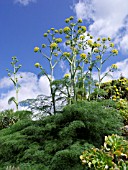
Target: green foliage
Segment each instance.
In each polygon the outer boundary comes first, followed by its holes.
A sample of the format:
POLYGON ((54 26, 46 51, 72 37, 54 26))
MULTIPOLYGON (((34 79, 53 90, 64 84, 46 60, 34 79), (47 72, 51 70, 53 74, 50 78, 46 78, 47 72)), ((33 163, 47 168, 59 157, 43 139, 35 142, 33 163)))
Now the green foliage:
POLYGON ((88 165, 89 169, 99 170, 103 169, 107 169, 116 170, 114 169, 121 170, 125 170, 128 166, 128 141, 124 140, 123 137, 121 137, 117 135, 114 135, 110 136, 105 136, 105 140, 104 145, 101 149, 96 148, 92 148, 88 150, 85 150, 81 156, 80 157, 81 160, 83 165, 88 165))
POLYGON ((14 112, 11 108, 11 110, 7 110, 0 112, 0 129, 6 128, 12 125, 17 122, 17 118, 14 114, 14 112))
POLYGON ((0 129, 6 128, 11 126, 17 122, 19 120, 27 119, 25 120, 30 119, 31 119, 32 113, 33 112, 27 111, 23 110, 25 111, 18 111, 14 112, 11 108, 11 110, 7 110, 0 112, 0 129))
MULTIPOLYGON (((91 101, 93 102, 78 102, 69 106, 66 106, 62 112, 55 115, 45 117, 45 118, 35 121, 28 119, 22 119, 18 121, 9 128, 4 129, 0 131, 0 165, 9 166, 14 166, 24 170, 26 169, 24 168, 30 165, 30 169, 38 170, 39 169, 58 169, 61 167, 66 170, 70 169, 75 170, 83 170, 79 160, 79 156, 84 149, 93 147, 93 145, 100 146, 103 142, 104 136, 114 133, 121 134, 122 120, 117 110, 107 104, 103 104, 102 102, 91 101)), ((21 115, 23 114, 21 113, 25 111, 19 111, 21 115)))
POLYGON ((78 130, 78 134, 77 138, 83 138, 89 141, 89 142, 97 145, 98 144, 100 145, 103 141, 105 135, 114 134, 112 133, 121 134, 120 127, 124 126, 123 125, 121 122, 123 121, 118 111, 112 107, 108 106, 105 106, 109 104, 105 104, 105 105, 101 102, 91 101, 93 102, 80 102, 76 104, 76 103, 70 106, 67 106, 64 110, 63 116, 67 119, 67 121, 79 120, 83 122, 84 124, 84 126, 78 130))

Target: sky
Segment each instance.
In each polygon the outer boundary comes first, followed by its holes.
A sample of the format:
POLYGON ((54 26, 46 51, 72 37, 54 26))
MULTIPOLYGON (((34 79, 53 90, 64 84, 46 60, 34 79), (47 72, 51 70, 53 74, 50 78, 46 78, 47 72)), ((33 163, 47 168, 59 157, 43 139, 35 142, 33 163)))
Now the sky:
MULTIPOLYGON (((20 81, 21 87, 19 93, 19 101, 21 101, 30 98, 36 98, 40 94, 50 95, 48 79, 44 76, 38 78, 39 70, 33 66, 36 62, 40 62, 47 69, 48 67, 47 62, 42 59, 42 56, 36 54, 33 50, 35 46, 39 46, 46 41, 43 36, 46 31, 52 27, 57 29, 66 27, 64 20, 72 15, 76 18, 82 18, 87 29, 94 37, 111 37, 119 51, 118 56, 114 57, 110 60, 106 64, 103 69, 103 74, 111 64, 116 63, 118 66, 118 71, 113 73, 113 79, 119 78, 120 74, 128 78, 128 11, 128 0, 115 0, 113 1, 109 0, 105 1, 101 0, 38 0, 0 0, 0 19, 1 23, 0 30, 0 110, 6 110, 4 109, 14 108, 14 104, 8 106, 8 99, 13 96, 15 96, 15 91, 12 85, 12 82, 8 79, 6 68, 12 69, 10 64, 12 56, 17 56, 19 62, 22 66, 20 70, 20 75, 24 76, 20 81)), ((66 65, 62 61, 55 71, 55 78, 59 78, 64 75, 67 71, 66 65)), ((104 80, 108 81, 109 77, 104 80)))

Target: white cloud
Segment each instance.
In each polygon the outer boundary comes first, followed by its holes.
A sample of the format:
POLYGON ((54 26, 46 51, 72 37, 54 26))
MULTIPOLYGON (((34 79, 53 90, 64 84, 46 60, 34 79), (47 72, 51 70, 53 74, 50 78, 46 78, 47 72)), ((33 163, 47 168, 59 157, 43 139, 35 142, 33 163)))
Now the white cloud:
POLYGON ((25 6, 29 5, 29 3, 34 2, 36 2, 36 0, 15 0, 14 3, 19 3, 25 6))
MULTIPOLYGON (((19 74, 23 76, 23 77, 20 81, 19 80, 21 87, 19 91, 19 101, 25 100, 28 99, 36 98, 38 95, 42 94, 46 95, 50 95, 50 92, 49 83, 46 77, 47 76, 43 76, 38 80, 37 76, 33 73, 27 72, 23 72, 19 74)), ((15 106, 14 104, 8 105, 8 99, 11 97, 15 96, 15 91, 12 87, 11 89, 9 88, 13 85, 8 82, 10 82, 9 78, 5 77, 4 78, 0 80, 0 90, 6 92, 3 92, 0 96, 0 110, 3 110, 11 108, 15 108, 15 106)))
POLYGON ((74 5, 74 10, 76 14, 77 18, 80 18, 91 21, 89 27, 89 31, 92 35, 97 37, 100 36, 108 36, 112 37, 115 42, 116 42, 120 49, 125 50, 125 53, 128 49, 128 43, 126 40, 128 32, 128 8, 127 10, 128 4, 128 0, 115 0, 113 1, 109 0, 105 1, 101 0, 91 0, 93 1, 85 0, 79 0, 77 4, 76 2, 74 5))

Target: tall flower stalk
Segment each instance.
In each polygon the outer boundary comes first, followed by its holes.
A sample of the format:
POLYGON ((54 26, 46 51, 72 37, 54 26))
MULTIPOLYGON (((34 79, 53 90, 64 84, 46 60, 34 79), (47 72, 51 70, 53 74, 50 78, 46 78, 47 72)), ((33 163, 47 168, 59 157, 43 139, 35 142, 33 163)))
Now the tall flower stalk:
MULTIPOLYGON (((112 43, 107 42, 107 41, 111 41, 112 40, 108 37, 109 38, 102 38, 101 41, 99 37, 97 40, 99 41, 96 41, 101 43, 96 43, 95 41, 95 46, 94 51, 96 56, 95 65, 96 70, 97 68, 98 74, 98 80, 97 85, 99 90, 101 88, 101 84, 103 79, 111 73, 109 72, 112 72, 116 70, 117 69, 117 65, 115 64, 112 65, 104 75, 102 75, 102 69, 105 62, 112 56, 114 56, 118 54, 118 50, 116 49, 114 49, 114 44, 112 43), (106 45, 107 44, 109 45, 106 45)), ((98 99, 98 95, 97 93, 97 97, 98 99)))
POLYGON ((36 63, 35 66, 35 67, 40 68, 41 71, 40 76, 43 75, 45 75, 47 78, 49 82, 50 86, 51 95, 52 101, 53 111, 54 115, 56 112, 55 93, 56 93, 53 85, 54 77, 54 70, 56 66, 60 60, 61 57, 58 56, 61 55, 61 51, 59 47, 59 43, 63 42, 61 38, 56 38, 55 35, 60 33, 61 35, 62 31, 63 30, 56 30, 53 28, 50 29, 52 30, 48 30, 47 33, 44 33, 44 38, 45 36, 48 40, 49 45, 48 43, 48 45, 44 44, 42 44, 42 49, 38 47, 36 47, 34 48, 34 52, 38 52, 41 53, 44 58, 48 61, 50 70, 49 74, 43 67, 42 67, 40 63, 36 63), (43 50, 43 49, 47 47, 49 50, 49 55, 45 54, 43 50))
MULTIPOLYGON (((15 97, 11 97, 8 101, 9 104, 11 104, 12 100, 14 102, 16 106, 16 110, 18 110, 19 103, 18 100, 18 95, 20 87, 20 85, 18 81, 18 77, 17 74, 19 70, 21 67, 21 65, 16 66, 18 65, 16 65, 18 61, 16 56, 14 56, 13 58, 12 56, 12 60, 11 64, 13 68, 13 70, 6 69, 6 70, 8 73, 8 75, 10 79, 13 83, 15 91, 15 97)), ((19 77, 22 78, 22 76, 19 77)))
MULTIPOLYGON (((83 41, 84 37, 81 41, 81 38, 80 38, 83 34, 83 38, 86 31, 86 27, 85 26, 81 26, 82 21, 80 18, 75 24, 73 21, 73 17, 69 17, 71 18, 67 18, 65 21, 68 25, 63 30, 63 31, 65 35, 66 40, 65 44, 69 50, 69 51, 63 53, 63 57, 68 61, 69 65, 70 75, 71 73, 70 80, 70 93, 73 100, 76 101, 77 99, 76 82, 77 82, 76 79, 77 71, 81 63, 81 61, 80 57, 78 58, 79 54, 80 55, 82 49, 86 48, 86 43, 83 43, 83 41)), ((71 101, 70 102, 71 104, 71 101)))

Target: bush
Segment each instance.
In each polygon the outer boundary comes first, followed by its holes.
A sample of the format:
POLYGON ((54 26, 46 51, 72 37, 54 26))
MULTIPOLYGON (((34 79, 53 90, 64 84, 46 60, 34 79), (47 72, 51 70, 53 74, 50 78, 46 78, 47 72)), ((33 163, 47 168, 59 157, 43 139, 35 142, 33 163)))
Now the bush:
MULTIPOLYGON (((79 125, 82 127, 77 128, 75 133, 74 134, 76 138, 87 140, 89 143, 93 143, 95 145, 99 146, 103 143, 105 134, 106 135, 114 134, 118 134, 121 135, 121 127, 123 127, 123 120, 116 108, 111 107, 112 103, 108 105, 108 103, 96 102, 97 101, 93 101, 89 102, 79 102, 74 104, 70 106, 65 107, 64 111, 63 116, 65 123, 67 122, 71 122, 77 120, 77 121, 80 120, 79 125)), ((63 130, 67 128, 68 127, 68 130, 66 131, 72 131, 73 134, 73 130, 70 130, 69 128, 71 125, 66 124, 66 126, 63 130)), ((76 126, 76 125, 77 124, 73 125, 76 126)))
POLYGON ((123 137, 118 136, 116 135, 112 135, 107 137, 106 135, 104 145, 101 149, 96 148, 92 148, 83 152, 83 153, 80 157, 81 160, 83 165, 88 165, 89 169, 93 170, 110 169, 124 170, 125 169, 128 167, 128 141, 124 140, 123 137))
POLYGON ((35 170, 44 169, 52 170, 62 168, 63 163, 63 170, 67 170, 70 169, 74 170, 81 169, 81 165, 79 160, 79 156, 83 150, 94 145, 98 147, 103 143, 105 135, 110 135, 114 133, 121 134, 121 130, 120 130, 123 125, 121 117, 117 110, 111 106, 107 104, 102 104, 102 102, 96 102, 93 101, 89 102, 79 102, 65 107, 62 112, 52 116, 48 116, 41 120, 33 121, 29 119, 21 120, 18 121, 9 128, 3 129, 0 132, 0 168, 2 168, 1 164, 7 167, 11 165, 19 168, 25 170, 25 167, 29 166, 35 170), (86 143, 92 144, 90 145, 86 143))

